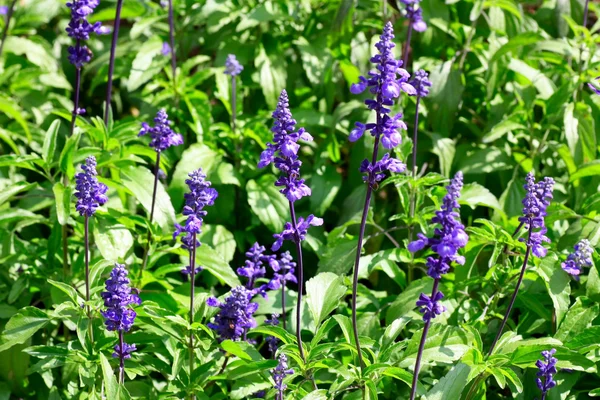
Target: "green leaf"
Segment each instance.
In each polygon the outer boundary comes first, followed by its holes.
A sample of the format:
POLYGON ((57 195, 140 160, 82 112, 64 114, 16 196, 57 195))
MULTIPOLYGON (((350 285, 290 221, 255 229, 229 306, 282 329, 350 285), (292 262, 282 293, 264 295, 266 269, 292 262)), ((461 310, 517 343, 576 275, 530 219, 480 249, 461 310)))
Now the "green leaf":
MULTIPOLYGON (((147 168, 131 166, 120 170, 122 182, 125 187, 129 189, 149 214, 152 202, 152 198, 154 183, 154 176, 147 168)), ((157 181, 157 191, 155 204, 154 219, 164 231, 171 231, 175 222, 175 212, 170 200, 169 196, 164 189, 160 181, 157 181)))
MULTIPOLYGON (((452 364, 452 362, 462 357, 464 353, 472 347, 473 343, 473 337, 466 331, 458 327, 446 326, 435 324, 431 328, 427 336, 422 354, 422 364, 426 365, 434 363, 439 363, 452 364)), ((421 329, 414 334, 404 354, 404 357, 398 366, 406 368, 413 366, 416 358, 423 330, 421 329)))
POLYGON ((262 23, 268 22, 276 19, 277 15, 273 5, 271 2, 265 2, 267 3, 256 5, 258 6, 253 7, 251 12, 244 16, 239 23, 236 28, 236 32, 241 32, 250 28, 257 26, 262 23))
POLYGON ((252 361, 261 361, 265 359, 262 356, 253 346, 248 343, 244 342, 235 342, 231 340, 226 340, 221 343, 221 348, 227 352, 243 360, 252 361))
POLYGON ((61 182, 57 182, 53 187, 53 191, 55 199, 55 203, 57 214, 57 218, 60 225, 64 226, 67 222, 70 214, 71 198, 71 187, 65 188, 61 182))
POLYGON ((496 209, 500 212, 503 213, 502 207, 496 197, 486 188, 477 183, 469 183, 464 186, 459 199, 459 203, 469 205, 473 209, 480 205, 496 209))
POLYGON ((325 272, 317 275, 306 282, 306 301, 317 327, 331 312, 337 308, 339 302, 346 292, 346 287, 343 283, 343 277, 341 277, 329 272, 325 272))
POLYGON ((0 205, 4 204, 7 201, 15 195, 21 192, 29 190, 36 186, 36 183, 17 182, 17 183, 4 187, 0 193, 0 205))
POLYGON ((282 232, 284 223, 289 217, 289 205, 287 200, 274 185, 276 179, 271 175, 264 175, 257 180, 249 180, 246 186, 246 190, 248 194, 248 202, 253 212, 257 215, 261 222, 267 226, 273 232, 282 232))
POLYGON ((262 44, 259 47, 259 53, 255 60, 255 64, 259 72, 259 81, 269 109, 275 109, 277 104, 278 98, 281 92, 285 87, 287 76, 284 60, 279 53, 276 55, 268 55, 262 44))
POLYGON ((28 306, 20 310, 17 314, 13 315, 6 325, 1 337, 2 341, 0 344, 0 352, 5 350, 17 344, 22 344, 39 330, 46 326, 50 320, 47 313, 37 308, 28 306))
POLYGON ((318 273, 325 272, 331 272, 335 274, 342 275, 348 273, 353 267, 357 249, 357 239, 342 237, 341 238, 334 240, 330 243, 328 242, 323 254, 320 258, 318 266, 318 273))
POLYGON ((221 255, 225 262, 229 263, 233 260, 236 248, 236 243, 233 234, 222 225, 204 225, 203 230, 199 238, 202 243, 208 243, 215 249, 217 253, 221 255))
POLYGON ((127 90, 130 92, 135 91, 145 83, 154 77, 168 61, 169 57, 162 57, 159 67, 153 66, 153 60, 161 54, 163 43, 160 37, 154 36, 142 43, 133 61, 130 74, 127 80, 127 90))
POLYGON ((474 377, 471 376, 471 371, 473 367, 471 367, 461 362, 456 365, 432 387, 425 397, 428 400, 453 400, 460 399, 463 391, 468 384, 474 377))
MULTIPOLYGON (((454 68, 452 61, 447 61, 431 69, 430 80, 432 83, 428 104, 432 104, 431 113, 429 118, 432 125, 432 131, 437 132, 444 137, 448 137, 451 130, 454 124, 455 114, 458 109, 462 96, 464 90, 464 86, 461 79, 461 73, 458 68, 454 68)), ((442 168, 442 174, 448 177, 448 172, 442 168)))
POLYGON ((327 391, 324 389, 320 389, 311 392, 302 398, 302 400, 327 400, 327 391))
POLYGON ((231 287, 239 286, 240 282, 238 277, 221 255, 208 245, 204 243, 196 252, 196 262, 198 266, 202 266, 205 270, 209 272, 214 276, 231 287))
POLYGON ((439 156, 440 167, 442 175, 448 177, 450 176, 451 168, 454 158, 456 151, 455 143, 452 139, 446 138, 440 138, 436 135, 435 135, 433 148, 432 152, 439 156))
POLYGON ((311 210, 315 212, 315 215, 323 215, 332 203, 340 189, 342 184, 342 175, 337 171, 335 166, 327 164, 323 164, 317 169, 313 175, 311 180, 312 194, 310 198, 311 210))
POLYGON ((103 375, 103 381, 106 393, 105 394, 107 398, 114 399, 118 399, 118 386, 117 379, 114 374, 113 370, 108 360, 104 354, 100 352, 100 362, 103 375))
MULTIPOLYGON (((592 117, 592 112, 589 106, 579 103, 575 104, 569 103, 565 109, 564 120, 565 135, 569 149, 577 165, 584 163, 594 163, 596 158, 596 140, 594 120, 592 117)), ((575 179, 571 176, 571 182, 575 179)), ((578 175, 578 171, 573 175, 578 175)))
POLYGON ((535 87, 539 93, 541 98, 545 100, 547 99, 555 92, 556 88, 555 84, 545 75, 540 71, 530 66, 523 61, 516 58, 511 58, 508 67, 511 70, 527 78, 535 87))
POLYGON ((429 278, 425 278, 423 279, 415 280, 403 291, 389 307, 385 317, 387 324, 391 324, 395 320, 406 315, 408 313, 416 308, 415 303, 421 293, 430 293, 434 282, 429 278))
POLYGON ((62 172, 66 173, 69 178, 73 177, 75 173, 75 168, 73 160, 75 154, 77 150, 78 145, 81 135, 79 132, 75 132, 72 136, 68 138, 62 151, 59 158, 59 165, 62 172))
POLYGON ((5 40, 4 49, 5 53, 11 53, 17 55, 25 55, 29 62, 40 67, 43 71, 58 71, 58 66, 56 60, 50 51, 50 50, 33 40, 18 36, 13 36, 9 35, 5 40))
POLYGON ((55 119, 52 123, 48 129, 44 137, 42 152, 42 157, 47 164, 49 165, 53 162, 56 149, 56 142, 61 123, 60 119, 55 119))
POLYGON ((569 178, 569 182, 573 182, 577 180, 585 177, 594 176, 598 176, 600 173, 600 160, 595 160, 590 162, 583 165, 574 172, 569 178))
POLYGON ((48 279, 48 283, 60 290, 64 293, 71 299, 75 306, 80 306, 84 301, 73 287, 66 284, 62 282, 55 281, 51 279, 48 279))
POLYGON ((570 295, 571 291, 570 284, 571 277, 561 269, 557 255, 553 252, 549 252, 542 260, 537 269, 538 273, 543 279, 553 303, 556 316, 556 323, 559 327, 568 310, 570 303, 570 295))
POLYGON ((520 123, 509 118, 501 121, 497 124, 487 133, 483 136, 482 141, 484 143, 490 143, 495 141, 501 138, 508 133, 519 130, 525 130, 526 127, 520 123))
POLYGON ((133 234, 122 224, 108 223, 103 219, 98 219, 94 227, 95 244, 96 244, 103 258, 109 261, 115 262, 124 260, 133 246, 134 242, 133 234))
POLYGON ((554 336, 557 339, 563 342, 568 342, 572 338, 579 334, 589 327, 594 319, 599 315, 599 305, 580 295, 569 310, 554 336))

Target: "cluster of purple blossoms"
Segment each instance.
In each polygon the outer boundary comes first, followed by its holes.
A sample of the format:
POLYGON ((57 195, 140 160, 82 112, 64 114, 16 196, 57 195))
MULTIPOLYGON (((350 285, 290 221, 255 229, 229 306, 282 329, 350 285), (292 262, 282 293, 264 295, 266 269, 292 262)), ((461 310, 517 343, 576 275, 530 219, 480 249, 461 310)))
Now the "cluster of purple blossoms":
POLYGON ((298 217, 297 223, 297 227, 295 230, 290 222, 286 222, 284 229, 281 233, 272 235, 276 240, 272 246, 272 250, 275 251, 279 250, 283 244, 283 240, 287 240, 295 242, 298 241, 302 241, 305 239, 309 226, 321 226, 323 223, 323 219, 315 216, 311 214, 305 219, 302 217, 298 217))
POLYGON ((299 146, 297 142, 300 138, 305 141, 312 141, 312 136, 302 128, 295 131, 296 122, 292 117, 289 107, 289 102, 287 93, 284 89, 280 95, 276 109, 272 115, 275 121, 271 130, 274 134, 273 143, 268 143, 266 149, 261 153, 258 167, 263 168, 273 162, 276 168, 280 170, 282 173, 275 185, 284 188, 279 191, 291 202, 295 202, 303 197, 311 195, 311 189, 305 184, 305 180, 300 178, 300 167, 302 163, 298 158, 298 154, 299 146))
POLYGON ((237 76, 238 75, 242 72, 244 68, 243 67, 238 61, 235 55, 231 54, 229 54, 226 59, 225 66, 225 74, 229 75, 233 77, 237 76))
POLYGON ((68 47, 69 57, 69 62, 79 69, 85 64, 90 62, 92 54, 90 49, 80 42, 88 40, 91 33, 102 34, 110 33, 110 29, 102 27, 100 21, 92 24, 86 19, 99 4, 99 0, 74 0, 66 4, 71 11, 71 18, 66 30, 69 36, 76 40, 76 45, 68 47))
MULTIPOLYGON (((174 241, 180 234, 183 249, 192 250, 202 245, 198 239, 194 240, 197 234, 201 233, 203 218, 207 213, 204 209, 204 207, 213 205, 215 200, 218 196, 218 192, 213 188, 211 188, 211 182, 206 180, 206 175, 202 172, 202 168, 189 173, 189 178, 185 181, 189 188, 189 192, 184 195, 185 203, 182 214, 188 217, 184 226, 175 223, 175 229, 173 236, 174 241)), ((186 266, 181 272, 185 274, 192 274, 190 266, 186 266)), ((194 272, 195 273, 199 271, 201 267, 197 267, 194 272)))
MULTIPOLYGON (((278 346, 279 339, 275 337, 271 336, 267 336, 266 339, 265 339, 268 345, 269 350, 273 355, 276 353, 278 346)), ((272 314, 271 318, 265 320, 265 325, 278 326, 279 324, 279 314, 272 314)))
POLYGON ((277 290, 285 286, 287 282, 292 282, 297 284, 297 279, 294 273, 296 265, 289 251, 286 251, 280 254, 279 259, 275 258, 269 263, 274 272, 274 276, 268 284, 267 287, 271 290, 277 290))
POLYGON ((409 20, 412 27, 415 31, 419 32, 423 32, 427 29, 427 25, 422 17, 422 10, 419 5, 422 0, 399 0, 406 5, 405 12, 406 18, 409 20))
POLYGON ((574 277, 574 279, 578 280, 583 268, 586 267, 591 267, 593 264, 592 255, 594 251, 588 239, 583 239, 574 246, 574 252, 570 253, 567 258, 566 261, 561 264, 563 270, 574 277))
POLYGON ((237 270, 238 275, 247 278, 246 288, 252 295, 259 294, 263 297, 266 297, 266 291, 267 285, 260 285, 259 287, 255 288, 256 281, 266 275, 266 271, 265 264, 271 265, 275 261, 276 255, 268 255, 264 254, 265 250, 265 247, 258 244, 259 243, 255 243, 245 254, 247 258, 243 267, 239 267, 237 270))
MULTIPOLYGON (((101 312, 105 320, 105 326, 108 331, 128 332, 131 328, 134 322, 137 313, 131 307, 132 304, 142 304, 138 295, 132 292, 129 278, 127 277, 128 273, 124 265, 116 263, 111 273, 109 278, 105 283, 106 291, 102 292, 101 296, 104 301, 105 310, 101 312)), ((130 357, 130 353, 136 350, 136 346, 124 343, 122 350, 118 344, 114 349, 113 357, 126 359, 130 357)))
POLYGON ((151 138, 150 147, 154 148, 157 153, 165 150, 171 146, 175 146, 183 144, 183 139, 182 135, 174 132, 171 128, 172 121, 168 120, 168 115, 164 109, 158 111, 154 120, 155 125, 152 127, 148 124, 144 122, 138 136, 143 136, 149 134, 151 138))
POLYGON ((552 349, 548 351, 542 351, 542 355, 545 360, 539 360, 535 363, 539 370, 536 374, 538 378, 536 380, 537 386, 542 392, 542 400, 545 399, 547 392, 556 385, 556 381, 553 380, 553 375, 557 373, 556 365, 558 360, 552 356, 556 353, 556 349, 552 349))
POLYGON ((283 353, 278 356, 278 366, 271 371, 275 383, 274 387, 278 392, 278 399, 283 399, 283 393, 287 387, 283 382, 287 375, 290 375, 294 373, 293 369, 289 368, 288 369, 287 358, 283 353))
MULTIPOLYGON (((460 207, 458 200, 463 184, 463 173, 459 171, 447 187, 447 193, 443 199, 441 208, 431 220, 431 224, 440 224, 435 228, 433 238, 428 238, 422 234, 418 234, 418 239, 408 244, 408 251, 417 252, 425 247, 429 247, 439 256, 427 258, 428 275, 437 281, 449 271, 452 261, 462 265, 466 261, 463 256, 458 255, 458 250, 466 246, 469 238, 465 231, 465 227, 460 221, 460 215, 457 211, 460 207)), ((442 292, 434 291, 432 298, 422 293, 417 303, 423 315, 423 321, 428 322, 446 309, 439 303, 443 296, 442 292)))
POLYGON ((77 199, 76 209, 80 215, 90 217, 95 213, 99 205, 104 205, 108 200, 106 193, 108 189, 106 185, 98 182, 97 177, 96 165, 96 160, 94 156, 89 156, 81 167, 83 171, 75 175, 76 183, 76 189, 75 196, 77 199))
POLYGON ((414 94, 418 97, 426 97, 429 93, 429 89, 432 85, 428 78, 428 74, 425 70, 421 69, 413 73, 413 77, 410 83, 415 89, 416 93, 414 94))
POLYGON ((547 177, 542 181, 536 182, 533 172, 527 174, 525 186, 526 195, 522 202, 523 206, 523 215, 518 219, 529 232, 527 239, 521 237, 520 241, 526 242, 527 246, 532 249, 533 255, 541 258, 547 254, 547 249, 541 245, 544 242, 551 242, 545 235, 547 230, 544 224, 544 217, 547 215, 546 210, 553 196, 554 179, 547 177))
MULTIPOLYGON (((392 24, 388 22, 385 26, 379 42, 375 45, 379 53, 373 56, 370 60, 377 68, 369 72, 369 79, 361 76, 359 82, 352 85, 350 91, 354 94, 360 94, 369 87, 371 92, 377 98, 364 100, 367 107, 377 113, 377 122, 364 124, 357 121, 354 129, 350 132, 349 140, 353 142, 361 138, 366 130, 370 131, 371 135, 380 140, 384 148, 393 149, 401 143, 400 129, 407 130, 406 124, 401 120, 403 114, 399 113, 394 116, 390 116, 390 108, 394 103, 393 99, 399 97, 402 91, 410 95, 416 94, 415 88, 407 82, 410 77, 408 72, 402 68, 402 61, 395 59, 392 51, 395 46, 393 42, 394 37, 392 24)), ((359 170, 368 175, 364 178, 372 187, 385 177, 385 171, 402 172, 406 169, 404 164, 386 154, 382 159, 374 164, 368 160, 364 160, 359 170)))
POLYGON ((252 293, 242 286, 239 286, 232 289, 230 294, 223 303, 219 302, 216 298, 212 297, 207 300, 207 305, 213 307, 219 307, 220 309, 214 319, 214 323, 208 323, 208 327, 216 331, 219 336, 219 341, 230 339, 235 341, 242 337, 247 330, 256 326, 256 322, 252 316, 257 309, 259 304, 250 302, 252 293))

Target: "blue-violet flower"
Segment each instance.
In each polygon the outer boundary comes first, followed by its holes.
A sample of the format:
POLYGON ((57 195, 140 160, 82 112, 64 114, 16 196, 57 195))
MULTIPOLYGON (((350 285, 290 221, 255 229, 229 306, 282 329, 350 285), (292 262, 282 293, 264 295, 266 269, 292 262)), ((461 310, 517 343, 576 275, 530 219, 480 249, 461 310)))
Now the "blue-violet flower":
POLYGON ((538 387, 542 392, 543 399, 548 391, 556 385, 556 381, 554 381, 553 376, 557 371, 556 365, 558 360, 552 356, 556 353, 556 349, 552 349, 548 351, 542 351, 542 355, 545 360, 539 360, 535 363, 539 370, 536 375, 537 375, 536 383, 538 387))
POLYGON ((422 17, 422 9, 418 5, 422 0, 399 0, 406 5, 405 11, 406 17, 410 22, 414 30, 418 32, 422 32, 427 29, 427 25, 422 17))
POLYGON ((561 264, 563 270, 574 277, 578 281, 580 273, 581 274, 583 267, 589 267, 593 265, 592 255, 594 251, 588 239, 581 239, 574 247, 574 252, 570 253, 567 258, 566 261, 561 264))
POLYGON ((287 282, 292 282, 297 284, 297 279, 294 273, 296 265, 289 251, 282 252, 277 260, 277 257, 271 261, 270 265, 274 272, 274 276, 268 284, 268 288, 271 290, 277 290, 286 285, 287 282))
POLYGON ((539 257, 544 257, 547 253, 547 249, 541 245, 544 242, 551 242, 545 235, 547 229, 544 224, 544 217, 547 215, 546 210, 553 196, 553 190, 554 180, 547 176, 543 181, 535 182, 535 178, 533 172, 527 174, 525 186, 526 195, 522 202, 523 206, 523 216, 519 217, 519 221, 524 225, 525 229, 530 230, 529 239, 521 238, 520 241, 525 242, 532 250, 533 255, 539 257))
POLYGON ((276 368, 271 371, 275 384, 274 387, 278 392, 281 396, 287 387, 283 382, 287 375, 290 375, 294 373, 293 369, 289 368, 288 369, 287 358, 284 353, 278 356, 278 364, 276 368))
POLYGON ((106 185, 98 182, 97 177, 96 165, 96 160, 94 156, 89 156, 81 167, 83 171, 75 175, 76 187, 75 197, 77 198, 76 209, 80 214, 82 216, 92 216, 100 205, 104 205, 108 200, 106 193, 108 189, 106 185))
POLYGON ((223 303, 211 296, 207 301, 208 306, 220 308, 212 323, 207 324, 210 328, 216 331, 219 336, 219 342, 228 339, 236 341, 243 335, 246 330, 256 326, 256 322, 252 316, 257 309, 259 304, 250 302, 252 293, 242 286, 239 286, 232 289, 230 294, 223 303))
POLYGON ((415 89, 417 97, 426 97, 429 93, 429 89, 432 85, 428 78, 428 74, 425 70, 421 69, 414 73, 413 77, 410 83, 415 89))
POLYGON ((170 126, 173 122, 168 120, 168 116, 165 110, 162 109, 158 111, 154 120, 155 125, 151 128, 146 122, 142 123, 142 127, 138 135, 141 136, 149 134, 151 138, 150 145, 155 151, 160 152, 165 150, 169 147, 183 144, 183 139, 182 135, 174 132, 170 126))
POLYGON ((102 27, 100 21, 92 24, 86 19, 99 4, 99 0, 74 0, 66 4, 71 11, 71 18, 66 29, 69 37, 76 39, 76 45, 68 47, 69 57, 69 62, 79 69, 91 60, 92 53, 90 49, 80 42, 88 40, 91 33, 104 34, 110 33, 110 29, 102 27))
POLYGON ((225 74, 229 75, 233 77, 234 77, 240 74, 244 68, 243 67, 238 61, 235 55, 231 54, 229 54, 226 59, 225 66, 225 74))

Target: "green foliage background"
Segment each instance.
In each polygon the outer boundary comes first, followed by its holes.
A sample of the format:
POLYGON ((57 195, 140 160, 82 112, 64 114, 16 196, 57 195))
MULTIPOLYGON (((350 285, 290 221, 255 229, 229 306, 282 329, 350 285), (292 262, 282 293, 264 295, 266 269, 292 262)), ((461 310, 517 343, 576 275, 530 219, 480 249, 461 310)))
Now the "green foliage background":
MULTIPOLYGON (((60 0, 18 0, 0 64, 0 375, 0 398, 77 399, 94 398, 183 398, 194 390, 201 399, 243 399, 272 386, 268 371, 275 366, 261 346, 263 334, 280 337, 297 373, 288 382, 289 399, 363 399, 388 399, 408 398, 414 361, 423 323, 414 304, 420 292, 431 290, 431 280, 424 274, 422 258, 414 260, 406 248, 407 224, 429 233, 429 221, 440 202, 447 178, 460 169, 465 176, 461 215, 470 236, 465 266, 459 266, 442 280, 448 312, 436 319, 426 345, 420 391, 429 400, 465 398, 474 381, 475 399, 531 399, 538 396, 534 365, 542 350, 557 347, 560 371, 548 400, 585 399, 600 394, 600 276, 595 265, 576 283, 559 266, 575 243, 585 237, 597 248, 600 238, 599 160, 600 98, 586 87, 600 72, 598 4, 591 1, 588 28, 581 27, 584 0, 423 0, 421 4, 428 31, 413 36, 409 70, 426 69, 433 84, 431 94, 421 102, 417 164, 426 172, 417 182, 419 212, 413 221, 407 215, 410 179, 402 174, 386 180, 375 194, 360 270, 359 333, 371 365, 360 377, 353 352, 348 291, 365 188, 357 167, 372 149, 372 138, 350 144, 347 137, 355 122, 369 118, 360 97, 351 95, 348 86, 369 70, 369 60, 384 20, 381 0, 174 0, 178 70, 175 82, 161 47, 168 37, 167 13, 157 2, 125 0, 116 64, 113 111, 108 127, 101 122, 111 36, 91 39, 94 60, 83 71, 82 103, 88 113, 77 121, 76 134, 69 136, 74 70, 67 60, 67 8, 60 0), (244 253, 256 240, 268 247, 289 216, 286 202, 274 186, 274 173, 256 169, 259 153, 271 139, 272 111, 282 88, 288 91, 294 118, 316 138, 302 150, 302 170, 314 195, 297 203, 299 215, 312 213, 325 219, 324 227, 311 229, 304 246, 308 278, 302 337, 308 350, 308 365, 299 364, 293 333, 263 326, 264 316, 280 308, 281 294, 259 301, 258 328, 249 335, 259 342, 260 351, 245 343, 217 342, 206 324, 215 312, 204 304, 208 295, 221 295, 240 282, 234 270, 244 262, 244 253), (83 223, 73 207, 72 188, 61 185, 62 173, 72 179, 79 165, 88 155, 96 155, 102 183, 108 184, 110 199, 92 221, 92 305, 100 310, 102 284, 115 260, 126 263, 143 300, 130 341, 140 349, 127 363, 127 384, 117 386, 110 357, 116 336, 103 330, 99 313, 93 321, 96 339, 92 344, 86 331, 89 321, 82 310, 83 223), (555 196, 546 220, 551 240, 549 256, 531 263, 506 332, 494 356, 484 357, 503 316, 521 264, 524 245, 511 237, 521 215, 524 175, 530 171, 556 179, 555 196), (205 268, 198 281, 196 321, 188 323, 189 285, 179 273, 187 255, 170 237, 181 210, 187 172, 202 167, 221 195, 207 216, 197 262, 205 268), (137 135, 142 121, 150 121, 160 107, 165 107, 186 144, 164 152, 155 225, 148 224, 155 152, 137 135), (229 53, 236 54, 244 69, 238 80, 238 132, 230 129, 231 102, 230 83, 222 68, 229 53), (199 336, 197 369, 190 375, 185 366, 185 340, 191 329, 199 336), (147 270, 139 270, 148 227, 156 239, 147 270), (69 230, 68 253, 72 271, 64 275, 61 235, 63 225, 69 230), (302 378, 307 369, 316 375, 320 390, 313 392, 302 378), (224 373, 218 374, 224 349, 235 356, 224 373)), ((395 26, 397 51, 403 47, 407 24, 391 3, 384 8, 395 26)), ((103 0, 91 19, 111 25, 116 1, 103 0)), ((412 130, 415 98, 403 97, 397 106, 412 130)), ((397 156, 408 161, 412 141, 406 136, 397 156)), ((289 293, 288 306, 293 307, 295 292, 289 293)))

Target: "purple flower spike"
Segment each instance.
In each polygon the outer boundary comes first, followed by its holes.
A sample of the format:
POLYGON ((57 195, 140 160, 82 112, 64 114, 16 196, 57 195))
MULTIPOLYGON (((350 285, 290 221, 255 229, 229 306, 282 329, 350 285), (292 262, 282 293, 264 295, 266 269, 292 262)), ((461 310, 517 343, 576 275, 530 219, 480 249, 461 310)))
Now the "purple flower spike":
POLYGON ((175 146, 183 144, 183 139, 182 135, 174 132, 171 128, 172 121, 168 121, 168 116, 165 110, 162 109, 158 111, 154 120, 155 125, 151 127, 146 123, 142 123, 142 127, 138 135, 139 136, 150 135, 151 139, 150 143, 150 147, 154 148, 157 152, 163 151, 172 146, 175 146))
POLYGON ((421 97, 426 97, 429 93, 429 88, 433 85, 428 79, 428 73, 421 69, 414 73, 413 79, 409 83, 415 88, 416 92, 416 96, 421 97))
POLYGON ((415 31, 420 32, 424 32, 427 28, 427 24, 423 21, 422 14, 422 9, 418 5, 421 0, 399 0, 406 5, 405 12, 405 17, 409 20, 412 27, 415 31))
POLYGON ((246 254, 247 259, 244 266, 237 269, 237 274, 247 279, 246 288, 254 295, 259 294, 263 297, 267 298, 266 290, 268 285, 263 285, 256 287, 255 286, 257 279, 264 277, 266 273, 265 265, 269 265, 274 262, 276 257, 273 255, 264 255, 265 247, 255 243, 246 254))
POLYGON ((75 175, 76 183, 76 189, 75 196, 78 200, 77 201, 76 208, 80 215, 90 217, 95 213, 98 206, 103 205, 108 201, 106 194, 108 189, 106 185, 98 182, 96 168, 96 160, 94 156, 89 156, 81 167, 83 171, 75 175))
POLYGON ((433 299, 425 294, 421 294, 416 304, 420 309, 421 313, 423 313, 423 322, 429 322, 430 320, 443 313, 446 309, 440 302, 444 295, 439 291, 435 293, 435 294, 433 299))
POLYGON ((553 196, 554 179, 547 177, 542 181, 536 183, 533 171, 527 175, 525 185, 526 195, 522 202, 523 204, 523 216, 518 219, 524 225, 525 229, 530 231, 529 239, 521 238, 520 241, 525 242, 531 249, 533 255, 541 258, 546 255, 547 249, 542 246, 542 242, 551 242, 545 235, 547 230, 544 224, 544 217, 547 215, 546 210, 553 196))
POLYGON ((280 354, 278 358, 279 363, 275 369, 271 370, 272 375, 275 383, 274 387, 278 392, 279 398, 283 398, 283 393, 286 389, 287 385, 283 383, 283 381, 287 375, 290 375, 294 373, 293 369, 288 368, 287 358, 284 354, 280 354))
POLYGON ((133 304, 141 305, 141 301, 138 295, 132 292, 129 278, 127 277, 128 273, 124 265, 116 263, 108 279, 105 284, 107 290, 101 293, 106 310, 101 312, 105 320, 106 329, 110 331, 117 331, 128 332, 131 328, 134 322, 136 315, 135 311, 130 306, 133 304))
POLYGON ((99 4, 99 0, 74 0, 65 4, 71 11, 71 18, 67 26, 66 31, 70 37, 76 40, 76 44, 68 48, 69 55, 68 60, 78 69, 91 60, 91 50, 81 42, 88 40, 91 33, 100 34, 110 33, 110 29, 103 28, 99 22, 92 24, 86 19, 99 4))
POLYGON ((320 218, 318 218, 311 214, 305 219, 302 217, 298 217, 297 228, 295 231, 291 223, 287 222, 282 233, 272 235, 276 240, 272 247, 272 251, 276 251, 280 249, 282 245, 284 240, 287 240, 295 242, 299 242, 304 240, 306 236, 308 228, 311 226, 320 226, 323 224, 323 220, 320 218))
POLYGON ((241 285, 232 289, 230 296, 226 298, 224 303, 220 303, 216 298, 208 298, 207 305, 213 307, 219 307, 220 309, 215 318, 213 323, 208 323, 208 327, 216 331, 219 336, 219 341, 229 339, 234 341, 240 339, 246 330, 256 326, 256 322, 252 316, 257 309, 259 304, 250 302, 250 298, 253 294, 241 285))
POLYGON ((270 264, 272 269, 275 271, 273 278, 268 285, 269 290, 277 290, 282 287, 286 285, 287 282, 292 282, 297 284, 297 279, 294 273, 296 265, 289 251, 280 254, 279 259, 272 260, 270 264))
POLYGON ((542 399, 544 399, 548 391, 552 388, 556 386, 556 381, 554 381, 553 377, 557 372, 556 363, 557 365, 558 360, 552 356, 556 353, 556 349, 552 349, 548 351, 542 351, 542 355, 545 360, 539 360, 535 363, 539 370, 536 375, 537 375, 536 383, 538 387, 542 393, 542 399))
POLYGON ((168 42, 163 42, 162 49, 161 48, 161 53, 163 56, 167 56, 171 54, 171 47, 168 42))
POLYGON ((233 77, 234 77, 240 74, 244 68, 243 67, 238 61, 235 55, 231 54, 229 54, 226 59, 225 66, 225 74, 229 75, 233 77))
POLYGON ((594 251, 588 239, 583 239, 574 246, 574 252, 569 254, 566 261, 561 264, 563 270, 574 277, 575 280, 579 280, 579 277, 584 267, 591 267, 593 264, 592 255, 594 251))

